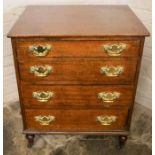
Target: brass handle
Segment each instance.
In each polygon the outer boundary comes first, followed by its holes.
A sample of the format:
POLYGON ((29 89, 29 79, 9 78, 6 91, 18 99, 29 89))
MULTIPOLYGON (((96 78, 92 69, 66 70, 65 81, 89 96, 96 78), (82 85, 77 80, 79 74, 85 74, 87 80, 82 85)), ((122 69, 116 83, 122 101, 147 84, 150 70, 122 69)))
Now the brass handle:
POLYGON ((123 43, 118 43, 120 44, 105 45, 103 45, 104 51, 107 52, 108 55, 111 56, 120 56, 122 53, 127 47, 127 45, 123 43))
POLYGON ((124 67, 122 66, 103 66, 105 67, 101 67, 100 71, 103 75, 104 74, 109 77, 114 77, 118 76, 123 73, 124 69, 124 67))
POLYGON ((105 126, 110 125, 115 122, 116 122, 117 118, 116 116, 112 115, 113 116, 102 115, 101 116, 97 116, 96 119, 99 123, 100 121, 100 124, 105 126))
POLYGON ((36 76, 41 77, 45 77, 49 75, 52 71, 52 66, 47 65, 41 66, 43 65, 33 65, 35 66, 31 66, 30 69, 30 73, 32 73, 36 76))
POLYGON ((33 54, 35 56, 39 57, 43 57, 47 55, 52 48, 51 45, 31 45, 33 46, 29 46, 29 52, 33 54))
POLYGON ((53 122, 55 121, 55 116, 50 115, 46 116, 43 116, 39 115, 34 117, 36 122, 39 122, 40 125, 49 125, 53 122))
POLYGON ((32 94, 33 98, 36 98, 38 100, 36 101, 43 102, 48 102, 50 99, 54 97, 54 92, 52 92, 46 91, 48 92, 40 91, 36 91, 38 92, 33 92, 32 94))
POLYGON ((117 92, 100 92, 102 93, 98 93, 98 98, 102 99, 103 102, 107 102, 108 103, 113 102, 120 97, 121 93, 117 92))

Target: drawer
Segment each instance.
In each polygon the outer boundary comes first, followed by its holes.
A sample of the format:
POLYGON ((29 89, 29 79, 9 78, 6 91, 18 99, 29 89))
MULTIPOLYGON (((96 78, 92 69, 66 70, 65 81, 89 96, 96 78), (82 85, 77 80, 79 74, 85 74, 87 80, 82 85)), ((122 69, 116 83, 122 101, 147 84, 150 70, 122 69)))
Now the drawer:
POLYGON ((20 77, 22 80, 29 81, 34 83, 55 84, 130 84, 133 82, 135 75, 137 63, 137 59, 125 59, 121 58, 115 59, 102 59, 98 58, 90 59, 82 58, 84 59, 56 59, 37 61, 31 61, 19 64, 20 73, 20 77))
POLYGON ((35 85, 34 85, 22 84, 21 89, 21 93, 23 100, 23 102, 26 107, 43 108, 63 108, 67 107, 78 108, 98 108, 111 107, 128 106, 132 103, 133 95, 133 88, 134 87, 122 85, 124 86, 117 85, 119 86, 114 85, 112 86, 105 85, 99 86, 80 86, 76 85, 58 86, 35 85))
POLYGON ((38 109, 40 110, 29 109, 25 109, 25 117, 26 129, 47 131, 62 132, 60 131, 73 132, 71 131, 76 132, 80 131, 81 132, 102 131, 124 130, 126 126, 126 124, 128 113, 128 109, 124 108, 120 109, 102 110, 50 110, 38 109))
POLYGON ((49 58, 54 57, 52 58, 59 57, 110 57, 135 57, 139 55, 139 53, 140 41, 138 40, 116 41, 110 40, 112 41, 84 41, 86 40, 80 41, 59 41, 45 40, 45 39, 38 41, 40 40, 26 40, 26 39, 23 41, 17 41, 17 53, 18 57, 20 60, 24 60, 30 58, 49 58))

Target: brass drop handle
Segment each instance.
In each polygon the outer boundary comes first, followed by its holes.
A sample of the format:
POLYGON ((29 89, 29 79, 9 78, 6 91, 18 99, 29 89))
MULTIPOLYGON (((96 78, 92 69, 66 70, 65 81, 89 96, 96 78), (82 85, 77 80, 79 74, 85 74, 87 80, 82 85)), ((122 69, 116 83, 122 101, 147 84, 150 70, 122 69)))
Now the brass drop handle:
POLYGON ((120 98, 121 93, 117 92, 100 92, 99 94, 98 92, 98 97, 100 100, 101 98, 103 102, 109 103, 114 102, 116 99, 120 98))
POLYGON ((33 45, 28 47, 30 48, 28 48, 30 53, 35 56, 39 57, 43 57, 47 55, 49 52, 50 50, 51 52, 52 46, 47 44, 48 45, 33 45))
POLYGON ((100 72, 106 76, 111 77, 116 77, 123 73, 124 69, 124 67, 122 66, 104 66, 100 68, 100 72))
POLYGON ((45 125, 43 126, 48 125, 49 125, 53 122, 55 121, 55 116, 50 115, 46 116, 38 115, 39 116, 35 116, 34 118, 37 123, 38 121, 40 125, 45 125))
POLYGON ((30 69, 30 73, 32 73, 36 76, 41 77, 45 77, 49 75, 52 71, 53 67, 52 69, 52 66, 46 65, 42 66, 44 65, 33 65, 35 66, 31 66, 30 69))
POLYGON ((111 116, 105 115, 101 115, 96 117, 96 121, 100 123, 100 124, 104 126, 111 125, 112 125, 112 123, 116 122, 117 118, 117 117, 113 115, 111 116))
POLYGON ((54 97, 54 92, 52 92, 46 91, 48 92, 42 91, 37 91, 32 93, 33 98, 37 99, 37 101, 42 102, 47 102, 52 98, 54 97))
POLYGON ((108 45, 110 44, 103 45, 103 48, 106 53, 110 56, 120 56, 122 53, 127 47, 127 45, 123 43, 118 43, 120 44, 116 44, 108 45))

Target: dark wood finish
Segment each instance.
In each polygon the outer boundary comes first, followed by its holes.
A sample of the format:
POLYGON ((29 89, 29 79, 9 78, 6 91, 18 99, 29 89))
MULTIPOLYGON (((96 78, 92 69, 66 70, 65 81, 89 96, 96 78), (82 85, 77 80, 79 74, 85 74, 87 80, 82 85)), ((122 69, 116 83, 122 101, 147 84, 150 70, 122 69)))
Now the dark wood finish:
POLYGON ((113 85, 107 86, 109 85, 95 86, 97 85, 91 86, 81 86, 77 85, 73 86, 71 85, 63 86, 56 86, 36 85, 32 85, 22 84, 21 87, 22 93, 23 103, 26 107, 41 108, 89 108, 103 108, 107 107, 109 108, 113 107, 126 106, 130 106, 133 96, 133 87, 131 86, 121 85, 117 86, 113 85), (120 98, 115 101, 111 103, 106 103, 102 101, 103 100, 98 98, 98 93, 100 93, 101 92, 117 92, 121 93, 121 94, 120 98), (37 91, 49 91, 54 92, 55 96, 52 98, 47 102, 42 103, 42 102, 37 101, 37 99, 32 97, 32 93, 37 91))
POLYGON ((25 129, 23 132, 23 134, 30 134, 41 135, 39 134, 46 135, 51 134, 51 135, 55 134, 60 135, 86 135, 84 136, 89 135, 107 135, 107 136, 111 135, 116 136, 120 135, 124 136, 122 135, 126 136, 129 135, 129 131, 127 130, 115 130, 115 132, 113 131, 106 131, 102 132, 104 131, 99 132, 95 131, 82 132, 78 131, 79 132, 71 131, 68 132, 66 131, 67 132, 61 131, 62 132, 58 131, 60 132, 56 131, 43 131, 45 130, 40 131, 32 129, 25 129))
POLYGON ((73 59, 75 58, 70 59, 66 59, 60 58, 58 59, 44 59, 44 60, 20 63, 19 66, 20 72, 20 76, 21 80, 28 81, 30 81, 34 83, 51 84, 75 84, 73 83, 82 84, 132 84, 134 80, 135 76, 136 69, 137 63, 136 59, 130 59, 124 58, 111 59, 93 58, 73 59), (52 73, 45 77, 40 77, 34 76, 34 74, 29 71, 31 66, 35 66, 33 65, 49 65, 53 67, 53 71, 52 73), (123 66, 124 68, 124 72, 117 77, 109 77, 105 75, 100 72, 100 68, 104 66, 123 66))
POLYGON ((137 87, 138 83, 138 79, 140 71, 141 62, 142 58, 143 50, 145 38, 143 38, 145 37, 141 38, 140 51, 140 59, 138 59, 137 71, 136 72, 135 80, 134 84, 135 82, 134 87, 134 92, 133 90, 134 95, 133 100, 130 110, 129 114, 130 112, 128 119, 128 126, 127 126, 129 130, 131 123, 132 114, 134 106, 134 105, 136 94, 137 87))
POLYGON ((22 103, 21 91, 20 87, 21 85, 19 69, 18 62, 16 61, 17 59, 16 60, 17 57, 16 48, 17 50, 16 41, 14 38, 11 38, 11 42, 12 46, 13 54, 14 63, 16 75, 17 85, 19 97, 19 101, 20 105, 21 113, 23 117, 22 116, 23 125, 23 129, 25 129, 25 120, 24 117, 25 119, 24 114, 24 107, 22 103))
POLYGON ((126 136, 119 136, 119 149, 121 149, 124 145, 127 140, 128 137, 126 136))
POLYGON ((30 148, 32 147, 34 143, 34 139, 35 135, 33 134, 26 134, 26 139, 28 140, 28 144, 27 147, 30 148))
POLYGON ((136 91, 145 36, 149 35, 148 31, 127 6, 104 6, 29 6, 9 33, 7 37, 11 37, 13 50, 16 73, 20 101, 23 123, 24 132, 28 141, 28 146, 32 147, 34 140, 34 134, 83 134, 87 135, 91 134, 102 135, 115 135, 119 136, 119 143, 122 147, 127 139, 130 125, 136 91), (109 57, 100 46, 108 43, 108 44, 119 43, 126 43, 128 48, 118 57, 109 57), (53 46, 53 50, 47 56, 40 58, 32 56, 28 51, 28 46, 33 44, 37 45, 50 44, 53 46), (53 71, 49 76, 42 78, 33 76, 29 71, 30 65, 45 65, 44 64, 53 65, 53 71), (117 77, 107 77, 100 73, 100 67, 107 65, 123 65, 125 69, 123 73, 117 77), (102 100, 97 98, 97 93, 104 91, 121 91, 121 97, 110 105, 103 104, 102 100), (32 97, 32 91, 54 91, 56 97, 45 103, 41 103, 32 97), (42 126, 33 118, 37 115, 53 115, 57 117, 54 123, 48 126, 42 126), (113 115, 117 116, 117 121, 111 125, 105 126, 99 124, 96 120, 96 115, 113 115))
POLYGON ((49 58, 68 57, 75 57, 73 58, 80 57, 111 57, 105 51, 103 47, 103 45, 107 45, 118 44, 123 43, 127 45, 127 47, 122 53, 119 57, 134 57, 139 56, 139 47, 140 41, 136 39, 130 40, 126 40, 105 41, 100 40, 94 41, 87 40, 79 41, 58 41, 46 39, 40 39, 36 40, 30 39, 23 39, 25 40, 20 41, 22 40, 17 41, 17 45, 18 47, 17 52, 19 61, 20 60, 26 60, 32 58, 36 59, 36 60, 45 58, 49 58), (48 45, 46 44, 51 45, 52 48, 48 55, 44 57, 40 58, 35 56, 30 52, 29 51, 29 47, 33 45, 48 45))
POLYGON ((75 37, 79 36, 83 37, 84 36, 123 36, 145 36, 149 35, 149 33, 144 26, 135 15, 128 6, 124 5, 111 6, 105 5, 98 5, 86 6, 88 5, 83 6, 79 6, 30 6, 28 7, 9 33, 7 37, 48 37, 75 36, 75 37))
POLYGON ((74 131, 76 132, 81 131, 85 132, 92 131, 105 131, 109 130, 115 131, 120 130, 124 130, 126 126, 126 121, 128 113, 128 109, 126 108, 121 108, 119 109, 112 109, 94 110, 90 109, 84 110, 61 110, 63 109, 55 110, 50 109, 52 110, 36 109, 38 110, 30 109, 25 109, 26 123, 26 128, 30 129, 48 131, 74 131), (116 122, 115 122, 110 125, 102 125, 98 122, 96 121, 96 117, 100 115, 106 115, 110 116, 113 115, 117 117, 117 118, 116 122), (35 116, 39 116, 38 115, 46 116, 51 115, 56 117, 54 122, 49 125, 43 126, 45 125, 40 125, 38 121, 37 123, 34 118, 35 116))

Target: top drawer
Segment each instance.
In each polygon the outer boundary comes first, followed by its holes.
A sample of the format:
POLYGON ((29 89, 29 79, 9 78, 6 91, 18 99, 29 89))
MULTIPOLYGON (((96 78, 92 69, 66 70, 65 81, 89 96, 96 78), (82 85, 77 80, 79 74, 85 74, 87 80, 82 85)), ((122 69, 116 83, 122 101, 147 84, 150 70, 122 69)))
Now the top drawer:
POLYGON ((35 40, 31 39, 26 39, 24 40, 18 40, 17 43, 17 55, 19 60, 24 60, 30 58, 38 58, 65 57, 135 57, 139 55, 140 40, 128 40, 124 41, 122 40, 118 41, 114 40, 109 41, 97 40, 84 40, 80 41, 76 40, 72 41, 55 41, 47 39, 35 40))

